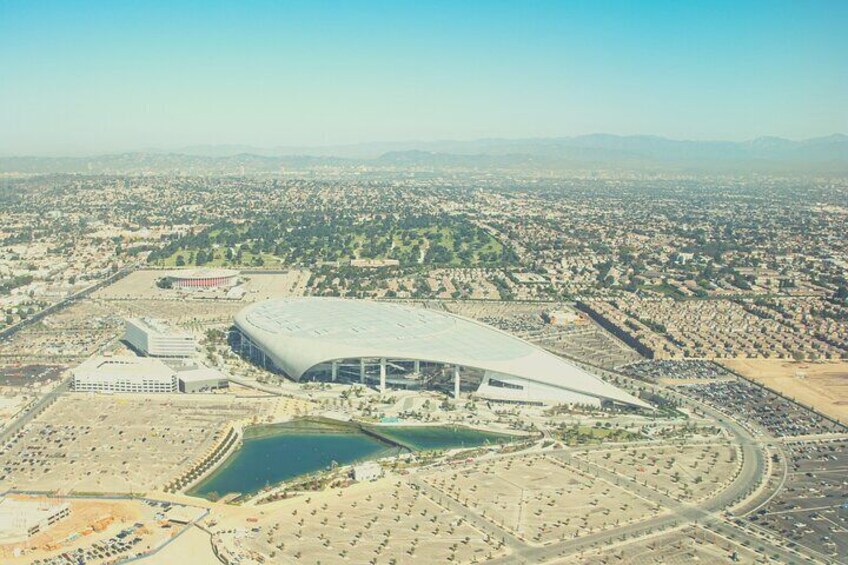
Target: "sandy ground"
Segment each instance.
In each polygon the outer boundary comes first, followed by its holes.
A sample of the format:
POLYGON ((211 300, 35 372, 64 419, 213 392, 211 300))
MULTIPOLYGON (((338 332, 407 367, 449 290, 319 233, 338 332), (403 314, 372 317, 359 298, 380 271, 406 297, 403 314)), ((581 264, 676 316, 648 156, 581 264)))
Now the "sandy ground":
POLYGON ((699 501, 713 495, 726 486, 738 473, 741 468, 741 455, 733 445, 700 443, 693 445, 646 446, 592 450, 574 453, 576 457, 591 461, 621 475, 630 477, 650 488, 667 493, 682 500, 699 501))
POLYGON ((196 527, 191 527, 162 549, 153 555, 137 561, 140 565, 170 565, 182 563, 196 565, 220 565, 220 561, 214 555, 208 534, 196 527))
POLYGON ((21 394, 20 395, 8 396, 0 396, 0 428, 13 419, 26 404, 32 400, 32 396, 21 394))
POLYGON ((805 405, 811 406, 822 413, 838 419, 843 422, 848 422, 848 362, 823 362, 817 363, 780 360, 739 359, 722 361, 723 364, 745 376, 779 392, 805 405))

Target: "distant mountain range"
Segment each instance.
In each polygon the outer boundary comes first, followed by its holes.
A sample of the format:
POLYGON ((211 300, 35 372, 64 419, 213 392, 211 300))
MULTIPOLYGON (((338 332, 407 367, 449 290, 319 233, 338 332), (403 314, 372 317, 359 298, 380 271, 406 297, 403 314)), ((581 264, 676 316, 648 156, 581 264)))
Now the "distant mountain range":
POLYGON ((322 147, 286 147, 266 148, 232 145, 186 147, 175 150, 151 150, 86 157, 0 157, 0 173, 68 173, 123 174, 159 173, 207 174, 276 173, 282 170, 303 171, 337 168, 376 170, 559 172, 597 170, 654 172, 824 174, 848 174, 848 136, 841 134, 798 141, 774 137, 764 137, 745 142, 713 141, 682 141, 653 136, 623 136, 595 134, 578 137, 393 143, 377 143, 322 147))

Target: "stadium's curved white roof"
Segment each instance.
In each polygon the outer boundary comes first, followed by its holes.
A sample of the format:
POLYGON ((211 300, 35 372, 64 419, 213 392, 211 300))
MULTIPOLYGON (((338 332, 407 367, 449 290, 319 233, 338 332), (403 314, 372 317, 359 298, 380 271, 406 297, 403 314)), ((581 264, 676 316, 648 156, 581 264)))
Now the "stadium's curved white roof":
POLYGON ((235 325, 291 378, 298 379, 313 366, 335 360, 361 358, 388 358, 418 360, 460 365, 514 376, 595 397, 646 407, 646 403, 592 375, 575 365, 534 345, 485 324, 444 312, 413 307, 401 304, 348 299, 304 297, 264 301, 245 307, 235 318, 235 325))

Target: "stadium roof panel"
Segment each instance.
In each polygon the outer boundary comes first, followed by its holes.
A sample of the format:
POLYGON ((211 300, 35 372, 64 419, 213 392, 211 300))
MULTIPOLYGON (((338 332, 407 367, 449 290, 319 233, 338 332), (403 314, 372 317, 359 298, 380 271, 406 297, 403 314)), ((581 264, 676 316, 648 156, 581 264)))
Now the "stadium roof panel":
POLYGON ((333 298, 304 297, 265 301, 248 306, 236 316, 235 325, 269 356, 275 365, 297 380, 312 367, 332 360, 387 357, 455 364, 518 377, 599 398, 645 407, 650 407, 646 403, 589 373, 572 363, 505 332, 479 322, 444 312, 413 307, 404 304, 333 298))

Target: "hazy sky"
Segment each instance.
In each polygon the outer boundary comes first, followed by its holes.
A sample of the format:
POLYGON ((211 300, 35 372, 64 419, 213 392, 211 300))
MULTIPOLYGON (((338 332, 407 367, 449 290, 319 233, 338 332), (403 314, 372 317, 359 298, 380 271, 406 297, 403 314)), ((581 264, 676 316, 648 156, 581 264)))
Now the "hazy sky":
POLYGON ((456 0, 306 2, 120 1, 99 2, 0 0, 0 154, 77 154, 196 144, 323 145, 376 141, 565 136, 589 133, 648 134, 697 139, 746 139, 767 135, 801 138, 848 131, 848 4, 845 0, 612 2, 456 0))

